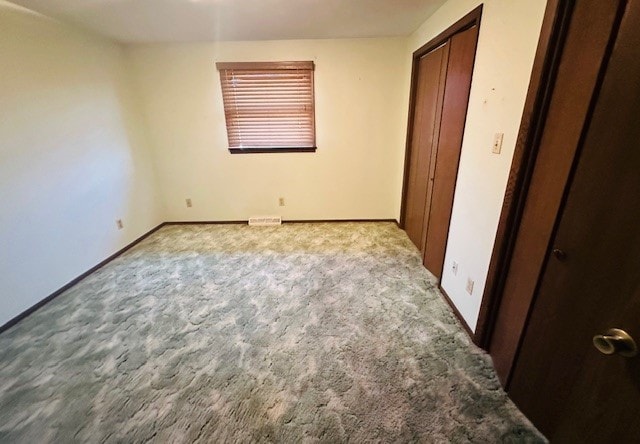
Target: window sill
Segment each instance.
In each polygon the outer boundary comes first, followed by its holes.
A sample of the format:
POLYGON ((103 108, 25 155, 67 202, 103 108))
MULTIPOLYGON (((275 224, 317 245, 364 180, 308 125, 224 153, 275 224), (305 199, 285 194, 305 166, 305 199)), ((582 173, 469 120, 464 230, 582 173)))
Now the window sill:
POLYGON ((238 154, 261 153, 283 153, 306 152, 316 152, 317 147, 289 147, 285 148, 229 148, 229 152, 232 154, 238 154))

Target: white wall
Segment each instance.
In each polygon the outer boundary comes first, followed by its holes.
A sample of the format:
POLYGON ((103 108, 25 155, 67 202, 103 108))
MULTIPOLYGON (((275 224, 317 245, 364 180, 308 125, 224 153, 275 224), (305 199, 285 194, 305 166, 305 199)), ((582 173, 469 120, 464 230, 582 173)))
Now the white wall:
POLYGON ((503 0, 449 0, 410 37, 409 50, 413 52, 480 4, 484 3, 475 65, 448 242, 443 275, 441 284, 471 328, 475 329, 504 194, 529 81, 546 2, 542 0, 523 1, 503 0), (496 132, 504 133, 502 155, 491 154, 492 138, 496 132), (464 289, 468 277, 475 281, 473 294, 469 295, 464 289), (450 268, 454 260, 460 264, 456 277, 450 268))
POLYGON ((121 48, 0 0, 0 326, 104 259, 160 222, 150 157, 142 127, 136 119, 136 104, 130 90, 130 80, 121 48), (123 218, 125 228, 119 232, 114 221, 123 218))
POLYGON ((399 210, 408 95, 406 43, 404 39, 364 39, 242 42, 225 42, 206 44, 138 45, 128 48, 128 54, 135 68, 137 83, 144 96, 146 115, 158 164, 158 172, 167 220, 244 220, 253 215, 280 215, 285 219, 397 218, 399 210), (315 80, 317 153, 229 154, 219 79, 215 61, 268 61, 272 60, 314 60, 316 65, 315 80), (184 198, 193 199, 193 207, 187 209, 184 198), (285 197, 285 207, 278 207, 278 197, 285 197))

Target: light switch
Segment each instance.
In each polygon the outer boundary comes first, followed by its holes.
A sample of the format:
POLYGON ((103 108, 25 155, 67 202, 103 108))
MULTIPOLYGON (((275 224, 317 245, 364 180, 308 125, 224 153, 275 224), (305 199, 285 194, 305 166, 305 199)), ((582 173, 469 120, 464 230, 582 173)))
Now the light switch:
POLYGON ((502 145, 504 133, 497 133, 494 135, 494 139, 492 147, 492 153, 496 154, 500 154, 501 152, 502 145))

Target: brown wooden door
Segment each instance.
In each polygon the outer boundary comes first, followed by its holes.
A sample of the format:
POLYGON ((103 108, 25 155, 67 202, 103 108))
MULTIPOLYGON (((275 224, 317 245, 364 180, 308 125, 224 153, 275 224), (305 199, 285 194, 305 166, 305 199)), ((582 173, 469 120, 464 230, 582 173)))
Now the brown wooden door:
POLYGON ((422 253, 425 266, 437 277, 441 277, 457 176, 478 34, 478 24, 457 31, 432 50, 419 58, 416 66, 417 70, 414 95, 414 106, 409 148, 408 178, 404 203, 403 226, 409 237, 422 253))
POLYGON ((430 204, 427 210, 424 246, 424 266, 436 276, 441 279, 443 267, 460 157, 474 62, 478 31, 478 27, 474 26, 451 37, 442 112, 441 124, 436 151, 432 161, 434 163, 433 188, 430 204))
POLYGON ((409 175, 404 220, 404 227, 409 237, 421 252, 424 248, 424 237, 426 226, 425 213, 428 214, 432 189, 433 171, 435 164, 432 159, 437 148, 437 136, 439 131, 444 87, 444 79, 447 63, 449 45, 446 43, 423 56, 419 61, 417 67, 417 79, 414 114, 412 128, 409 175))
POLYGON ((585 126, 582 145, 549 251, 509 389, 510 395, 522 410, 552 442, 640 442, 640 357, 601 354, 592 344, 592 337, 614 327, 627 331, 636 341, 640 340, 640 123, 640 56, 640 0, 630 0, 624 11, 598 95, 593 104, 591 119, 585 126))
MULTIPOLYGON (((498 376, 504 385, 508 385, 526 324, 528 314, 547 255, 547 249, 550 242, 574 161, 581 142, 584 127, 590 115, 590 105, 600 85, 600 76, 609 56, 608 49, 619 18, 619 12, 624 0, 580 0, 569 13, 570 19, 562 45, 562 49, 550 97, 525 203, 504 285, 500 307, 496 318, 489 348, 498 376)), ((506 201, 513 190, 507 190, 506 201)))

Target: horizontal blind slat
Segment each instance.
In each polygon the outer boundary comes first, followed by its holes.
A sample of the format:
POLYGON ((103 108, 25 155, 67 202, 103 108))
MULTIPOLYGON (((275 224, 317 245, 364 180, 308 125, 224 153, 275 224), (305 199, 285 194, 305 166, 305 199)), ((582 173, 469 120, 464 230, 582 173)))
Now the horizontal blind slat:
POLYGON ((265 138, 270 137, 295 137, 304 135, 308 135, 312 134, 310 127, 306 129, 290 130, 284 130, 280 129, 271 131, 262 129, 260 130, 230 130, 229 134, 235 137, 241 138, 246 136, 247 137, 259 137, 264 136, 265 138))

